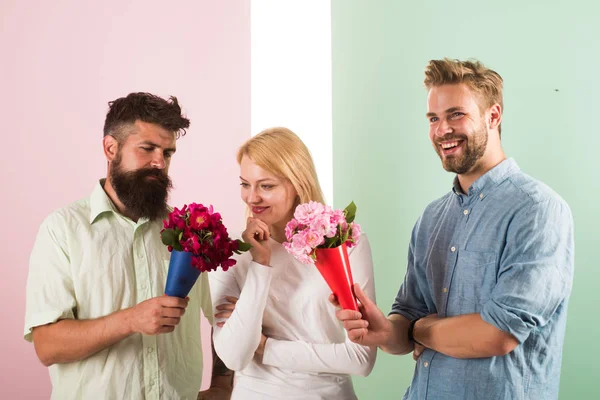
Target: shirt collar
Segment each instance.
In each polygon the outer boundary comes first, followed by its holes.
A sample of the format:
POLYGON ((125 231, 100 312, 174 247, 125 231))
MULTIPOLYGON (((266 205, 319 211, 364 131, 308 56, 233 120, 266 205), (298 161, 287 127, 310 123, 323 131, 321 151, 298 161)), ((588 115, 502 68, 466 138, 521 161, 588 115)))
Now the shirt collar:
MULTIPOLYGON (((469 187, 467 196, 470 196, 485 192, 502 182, 513 174, 520 171, 520 169, 516 162, 512 157, 504 160, 479 178, 469 187)), ((453 182, 453 192, 458 195, 465 195, 463 194, 457 175, 453 182)))
MULTIPOLYGON (((107 212, 113 212, 136 226, 140 226, 152 221, 145 217, 138 219, 137 223, 124 216, 120 213, 104 190, 105 178, 98 181, 90 197, 90 224, 93 224, 97 220, 99 216, 107 212)), ((173 211, 169 206, 168 212, 173 211)), ((161 222, 161 218, 155 221, 161 222)))
POLYGON ((106 193, 103 188, 106 179, 100 179, 95 186, 93 191, 90 197, 90 224, 93 224, 98 217, 102 214, 106 212, 117 212, 112 202, 106 193))

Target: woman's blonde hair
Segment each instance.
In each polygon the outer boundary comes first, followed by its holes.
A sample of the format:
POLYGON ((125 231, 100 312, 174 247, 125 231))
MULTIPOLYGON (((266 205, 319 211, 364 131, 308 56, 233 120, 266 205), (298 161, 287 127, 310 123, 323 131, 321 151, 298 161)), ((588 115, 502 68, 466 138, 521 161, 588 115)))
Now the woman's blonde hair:
POLYGON ((298 196, 298 204, 313 201, 324 203, 324 197, 320 186, 312 157, 307 147, 297 135, 287 128, 281 127, 275 127, 264 130, 244 143, 239 149, 237 155, 237 160, 240 165, 244 155, 250 158, 255 164, 272 173, 291 182, 298 196))

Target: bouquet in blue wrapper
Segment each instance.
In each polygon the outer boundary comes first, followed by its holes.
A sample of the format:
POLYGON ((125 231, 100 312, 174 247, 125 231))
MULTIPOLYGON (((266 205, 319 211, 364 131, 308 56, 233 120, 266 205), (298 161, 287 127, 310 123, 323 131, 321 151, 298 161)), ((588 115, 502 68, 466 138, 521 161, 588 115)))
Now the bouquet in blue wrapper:
POLYGON ((221 215, 213 210, 212 206, 206 207, 201 204, 192 203, 188 205, 184 205, 182 209, 175 208, 163 222, 164 228, 161 232, 162 242, 168 246, 171 256, 165 294, 173 296, 186 297, 197 279, 200 273, 215 270, 220 266, 225 271, 236 263, 232 256, 249 250, 251 246, 243 241, 231 239, 222 221, 221 215))

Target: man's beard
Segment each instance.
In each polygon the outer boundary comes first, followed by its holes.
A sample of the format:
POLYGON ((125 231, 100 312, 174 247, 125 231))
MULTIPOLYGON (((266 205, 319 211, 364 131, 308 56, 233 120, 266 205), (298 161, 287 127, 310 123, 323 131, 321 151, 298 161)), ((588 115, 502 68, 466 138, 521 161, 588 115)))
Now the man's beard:
POLYGON ((467 135, 453 133, 437 139, 434 145, 435 150, 442 161, 443 166, 446 171, 460 174, 464 174, 472 170, 476 163, 484 154, 487 146, 488 134, 486 127, 482 124, 479 130, 474 132, 469 139, 467 135), (463 150, 463 154, 459 156, 452 154, 443 157, 440 143, 444 141, 454 140, 462 140, 464 144, 463 150))
POLYGON ((124 205, 129 213, 136 218, 147 218, 151 220, 165 217, 168 211, 167 201, 170 189, 172 188, 172 183, 169 177, 162 170, 154 168, 145 168, 129 171, 122 171, 121 166, 121 156, 119 153, 112 163, 110 169, 110 181, 119 199, 124 205))

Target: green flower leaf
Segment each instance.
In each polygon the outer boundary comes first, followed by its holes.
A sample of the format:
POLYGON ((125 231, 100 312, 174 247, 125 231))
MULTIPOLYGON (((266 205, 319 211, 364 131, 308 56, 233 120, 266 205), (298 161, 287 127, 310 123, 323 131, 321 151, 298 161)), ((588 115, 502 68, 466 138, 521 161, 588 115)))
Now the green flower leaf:
POLYGON ((242 241, 238 239, 237 238, 238 248, 235 252, 237 254, 241 254, 244 252, 249 251, 252 247, 252 245, 248 243, 242 241))
POLYGON ((181 242, 177 242, 173 247, 174 250, 179 251, 184 251, 183 246, 179 243, 181 242))
POLYGON ((346 222, 349 224, 353 222, 356 216, 357 208, 354 202, 353 201, 344 209, 344 213, 346 218, 346 222))
POLYGON ((179 244, 179 240, 182 232, 178 232, 177 230, 173 229, 166 229, 162 232, 161 233, 161 237, 163 244, 174 247, 175 249, 176 244, 179 244))
POLYGON ((339 240, 337 237, 332 237, 334 238, 325 238, 325 241, 323 245, 317 246, 320 248, 332 248, 337 247, 340 245, 339 240))

